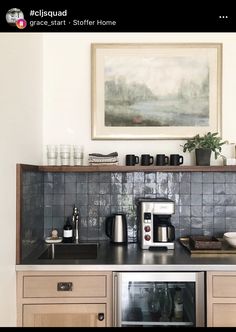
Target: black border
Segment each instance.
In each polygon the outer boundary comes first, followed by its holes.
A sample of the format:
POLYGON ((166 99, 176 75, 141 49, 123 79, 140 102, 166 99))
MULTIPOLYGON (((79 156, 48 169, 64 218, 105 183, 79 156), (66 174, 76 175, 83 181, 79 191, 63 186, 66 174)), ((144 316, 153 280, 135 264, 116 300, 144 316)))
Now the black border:
POLYGON ((221 8, 207 11, 200 3, 184 5, 179 4, 174 9, 172 3, 166 3, 164 7, 158 3, 146 1, 141 5, 141 2, 128 3, 128 1, 114 1, 105 2, 101 1, 86 1, 82 7, 69 4, 65 1, 65 5, 45 5, 41 2, 36 5, 33 1, 31 5, 26 6, 21 3, 9 1, 8 4, 0 7, 0 32, 16 32, 23 33, 46 32, 73 32, 78 33, 83 32, 134 32, 139 33, 146 32, 167 33, 204 32, 236 32, 236 12, 230 9, 225 10, 221 8), (19 8, 23 11, 27 24, 26 28, 21 30, 16 27, 10 27, 6 21, 6 14, 9 9, 14 7, 19 8), (62 11, 67 10, 67 17, 56 17, 52 18, 44 17, 43 18, 30 16, 30 9, 37 11, 42 10, 53 11, 60 10, 62 11), (30 21, 61 20, 65 20, 67 25, 39 26, 30 26, 30 21), (96 21, 93 25, 84 24, 75 26, 72 20, 77 20, 81 22, 85 20, 96 21), (108 21, 115 21, 116 25, 105 25, 97 24, 97 20, 108 21))

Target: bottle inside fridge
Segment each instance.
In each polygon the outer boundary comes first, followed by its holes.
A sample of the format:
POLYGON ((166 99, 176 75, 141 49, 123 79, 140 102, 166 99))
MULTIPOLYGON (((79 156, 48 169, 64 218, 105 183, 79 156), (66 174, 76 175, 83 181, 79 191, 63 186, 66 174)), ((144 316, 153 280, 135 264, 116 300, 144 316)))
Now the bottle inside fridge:
POLYGON ((173 316, 175 321, 182 321, 183 319, 183 304, 184 300, 183 299, 183 294, 182 289, 181 287, 177 287, 175 288, 174 299, 174 314, 173 316))
POLYGON ((160 289, 157 284, 158 283, 152 283, 152 284, 149 290, 148 302, 148 309, 150 313, 151 322, 152 321, 159 321, 161 316, 160 295, 160 289))
POLYGON ((161 314, 160 321, 164 322, 168 322, 171 320, 172 310, 172 299, 169 286, 168 283, 165 283, 161 289, 160 293, 160 297, 159 302, 160 300, 161 314))

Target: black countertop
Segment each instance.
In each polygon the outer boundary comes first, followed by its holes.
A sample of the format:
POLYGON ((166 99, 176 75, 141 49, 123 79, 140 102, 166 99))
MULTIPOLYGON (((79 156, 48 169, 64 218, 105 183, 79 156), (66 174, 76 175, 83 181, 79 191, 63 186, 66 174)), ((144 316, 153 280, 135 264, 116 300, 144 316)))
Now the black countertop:
POLYGON ((191 255, 177 240, 175 243, 175 249, 166 251, 152 250, 142 250, 137 243, 130 243, 123 245, 112 244, 107 241, 99 242, 96 259, 40 259, 38 258, 49 245, 45 244, 40 247, 29 256, 22 261, 22 263, 16 266, 16 271, 30 270, 65 271, 93 270, 126 271, 202 271, 219 270, 236 271, 236 254, 203 254, 191 255))

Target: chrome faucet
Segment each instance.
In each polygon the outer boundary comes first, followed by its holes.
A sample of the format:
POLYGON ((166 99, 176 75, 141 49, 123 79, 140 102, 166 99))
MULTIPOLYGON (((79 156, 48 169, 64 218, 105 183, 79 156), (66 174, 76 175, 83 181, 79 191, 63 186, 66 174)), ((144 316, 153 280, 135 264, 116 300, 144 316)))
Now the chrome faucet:
POLYGON ((73 235, 74 241, 75 243, 79 243, 79 215, 78 208, 74 206, 73 209, 73 213, 72 218, 73 226, 74 230, 73 228, 74 233, 73 235))

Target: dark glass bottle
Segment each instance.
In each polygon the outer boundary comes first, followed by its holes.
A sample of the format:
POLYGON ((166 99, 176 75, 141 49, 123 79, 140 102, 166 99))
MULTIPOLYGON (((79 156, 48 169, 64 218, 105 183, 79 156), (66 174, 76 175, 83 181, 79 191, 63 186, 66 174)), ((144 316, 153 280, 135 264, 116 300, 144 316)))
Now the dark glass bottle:
POLYGON ((170 321, 172 310, 172 300, 169 288, 167 282, 164 286, 161 291, 160 298, 159 297, 160 301, 161 313, 160 321, 165 322, 166 322, 170 321))
POLYGON ((182 321, 183 319, 183 293, 181 288, 180 287, 176 287, 175 289, 174 300, 174 319, 177 321, 182 321))
POLYGON ((73 241, 73 229, 71 223, 70 217, 68 217, 66 223, 63 228, 63 242, 68 243, 74 242, 73 241))

